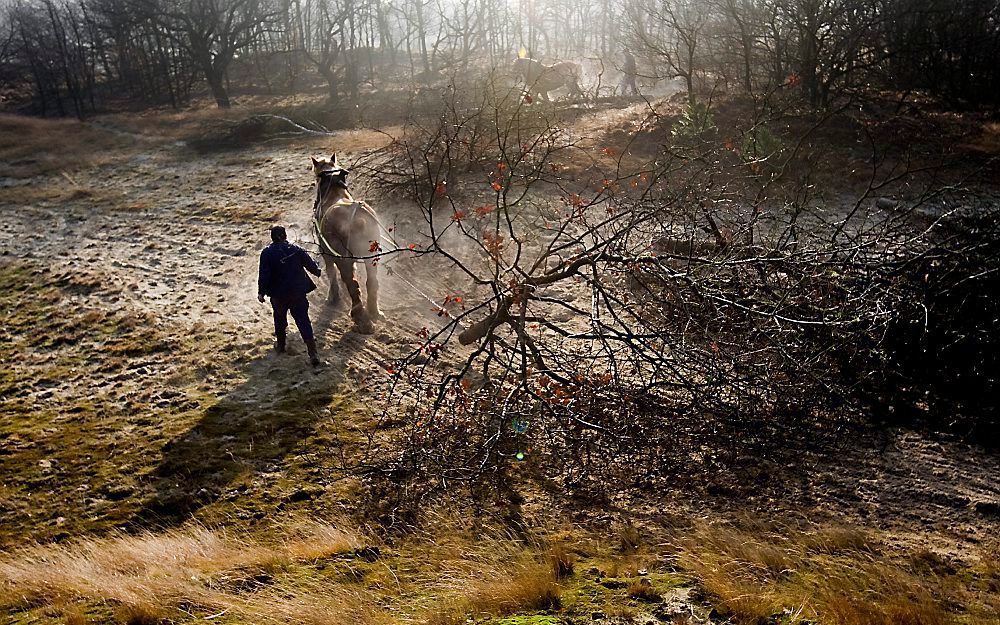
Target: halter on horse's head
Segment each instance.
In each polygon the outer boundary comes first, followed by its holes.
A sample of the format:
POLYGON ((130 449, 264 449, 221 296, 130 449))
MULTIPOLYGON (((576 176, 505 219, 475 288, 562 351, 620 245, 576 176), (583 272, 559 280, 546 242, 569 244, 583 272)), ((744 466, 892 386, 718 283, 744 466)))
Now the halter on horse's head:
POLYGON ((335 153, 328 158, 318 158, 312 157, 313 170, 319 182, 330 179, 338 186, 346 189, 346 178, 349 173, 349 170, 341 166, 335 153))
POLYGON ((335 153, 329 159, 312 157, 313 170, 317 180, 317 193, 313 211, 319 211, 326 199, 334 188, 342 189, 349 194, 346 180, 349 170, 341 166, 335 153))

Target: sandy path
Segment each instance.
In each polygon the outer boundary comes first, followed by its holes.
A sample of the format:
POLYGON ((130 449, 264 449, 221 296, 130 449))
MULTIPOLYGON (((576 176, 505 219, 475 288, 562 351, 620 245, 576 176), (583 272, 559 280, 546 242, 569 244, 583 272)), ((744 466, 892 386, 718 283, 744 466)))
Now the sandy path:
MULTIPOLYGON (((46 266, 54 273, 71 272, 95 276, 109 288, 73 297, 82 304, 150 314, 167 334, 182 336, 209 327, 226 333, 251 363, 233 382, 246 375, 262 383, 240 391, 243 401, 272 401, 284 380, 309 371, 304 357, 276 359, 267 352, 271 339, 270 306, 256 301, 256 275, 259 252, 268 241, 267 229, 275 222, 287 225, 291 240, 314 251, 309 224, 313 190, 308 151, 289 146, 259 149, 247 153, 197 154, 181 143, 142 139, 133 151, 112 162, 72 176, 73 186, 61 196, 32 203, 0 205, 0 254, 46 266)), ((311 298, 311 313, 321 348, 332 366, 321 377, 364 379, 363 389, 374 391, 373 377, 384 383, 390 363, 418 346, 417 333, 422 326, 441 327, 428 301, 382 269, 381 306, 387 317, 372 338, 357 334, 346 310, 323 305, 329 286, 325 274, 311 298)), ((135 365, 142 373, 169 376, 173 370, 169 358, 157 357, 135 365)), ((55 388, 38 389, 47 400, 76 395, 79 380, 65 380, 55 388)), ((416 210, 393 204, 384 207, 373 201, 386 223, 413 222, 399 211, 416 210)), ((430 298, 442 297, 448 288, 429 274, 420 280, 430 298)), ((290 329, 291 353, 303 353, 294 325, 290 329)), ((95 389, 115 384, 114 376, 89 381, 95 389)), ((416 269, 406 261, 389 261, 399 271, 416 269)), ((230 354, 206 356, 232 359, 230 354)))

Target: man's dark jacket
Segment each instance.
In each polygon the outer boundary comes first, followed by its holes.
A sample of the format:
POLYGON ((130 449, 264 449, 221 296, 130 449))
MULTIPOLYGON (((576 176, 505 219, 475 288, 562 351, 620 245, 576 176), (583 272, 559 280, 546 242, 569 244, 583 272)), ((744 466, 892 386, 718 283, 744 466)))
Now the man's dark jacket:
POLYGON ((259 269, 258 290, 259 294, 272 297, 287 298, 302 296, 316 289, 315 285, 305 272, 306 270, 316 276, 320 276, 320 269, 304 250, 286 241, 272 243, 261 252, 259 269))

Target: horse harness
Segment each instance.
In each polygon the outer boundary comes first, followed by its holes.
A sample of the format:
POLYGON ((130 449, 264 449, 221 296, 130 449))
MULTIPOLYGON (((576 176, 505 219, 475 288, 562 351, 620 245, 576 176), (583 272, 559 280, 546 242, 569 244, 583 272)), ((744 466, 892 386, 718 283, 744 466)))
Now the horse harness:
MULTIPOLYGON (((343 257, 335 251, 324 235, 322 226, 323 218, 324 201, 334 185, 347 190, 346 184, 342 180, 341 175, 346 174, 346 170, 339 168, 325 170, 318 173, 320 179, 317 189, 317 195, 314 207, 313 225, 315 234, 319 244, 321 254, 326 256, 343 257)), ((350 242, 351 228, 358 210, 363 204, 357 201, 341 201, 337 204, 345 205, 352 204, 353 209, 347 230, 347 235, 345 246, 347 253, 351 254, 350 242)))
MULTIPOLYGON (((334 186, 347 190, 347 186, 342 177, 348 171, 341 168, 335 168, 322 171, 317 174, 320 180, 317 186, 317 195, 314 207, 313 225, 316 237, 319 242, 320 253, 327 256, 344 257, 334 250, 323 234, 322 226, 323 208, 324 201, 334 186)), ((370 208, 362 202, 354 200, 350 202, 344 201, 338 203, 343 205, 352 204, 353 208, 350 223, 353 224, 359 208, 363 209, 373 218, 379 229, 392 238, 389 232, 370 208)), ((441 307, 438 303, 412 283, 401 276, 397 275, 398 280, 436 307, 441 307)), ((349 226, 347 239, 345 243, 348 254, 350 254, 350 239, 351 229, 349 226)), ((455 319, 457 325, 464 328, 463 324, 455 319)))

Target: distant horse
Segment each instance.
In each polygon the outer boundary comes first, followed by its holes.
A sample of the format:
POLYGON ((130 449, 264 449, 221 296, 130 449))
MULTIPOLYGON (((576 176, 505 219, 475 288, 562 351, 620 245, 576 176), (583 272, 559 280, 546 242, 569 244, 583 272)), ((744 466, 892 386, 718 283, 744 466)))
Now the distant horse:
POLYGON ((340 300, 339 284, 333 272, 335 266, 348 289, 352 304, 350 313, 360 332, 368 334, 374 332, 373 322, 384 318, 378 304, 377 262, 373 256, 379 250, 380 228, 376 214, 368 204, 354 199, 347 187, 346 178, 349 172, 341 166, 334 153, 330 158, 311 159, 317 183, 313 227, 328 272, 330 287, 327 303, 336 306, 340 300), (366 271, 367 311, 360 294, 360 287, 355 275, 355 262, 363 257, 366 271))
POLYGON ((559 62, 549 66, 543 64, 535 59, 521 57, 514 60, 514 70, 521 75, 525 83, 525 93, 529 96, 537 95, 542 100, 549 101, 548 92, 562 87, 566 87, 572 97, 583 97, 583 92, 578 82, 582 70, 578 64, 568 61, 559 62))

